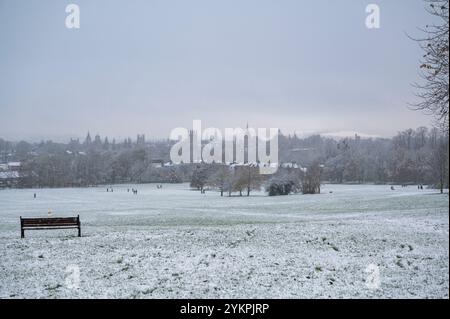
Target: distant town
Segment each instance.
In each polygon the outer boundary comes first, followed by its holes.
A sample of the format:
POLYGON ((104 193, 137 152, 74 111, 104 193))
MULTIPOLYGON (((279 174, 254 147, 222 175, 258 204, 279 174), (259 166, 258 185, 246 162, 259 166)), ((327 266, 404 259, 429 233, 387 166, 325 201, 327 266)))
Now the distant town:
POLYGON ((43 187, 77 187, 126 183, 175 183, 190 182, 192 186, 202 191, 206 189, 216 189, 229 194, 236 193, 247 193, 264 185, 270 194, 271 184, 272 190, 276 195, 306 190, 300 186, 308 173, 316 171, 315 184, 307 193, 318 192, 320 183, 324 181, 332 183, 345 183, 410 184, 427 185, 441 189, 448 187, 447 152, 449 139, 437 129, 420 128, 401 131, 392 138, 364 138, 357 136, 337 139, 318 135, 301 138, 295 135, 279 135, 279 159, 277 174, 263 178, 256 178, 258 174, 250 172, 264 163, 246 161, 208 164, 200 162, 175 164, 170 161, 169 153, 174 141, 168 140, 158 140, 146 141, 145 135, 137 135, 136 139, 128 138, 120 142, 96 135, 92 138, 89 132, 83 141, 72 139, 67 143, 56 143, 49 140, 38 143, 12 142, 0 139, 0 187, 24 188, 43 187), (222 167, 234 170, 233 177, 223 175, 222 167), (274 191, 274 185, 282 184, 281 189, 274 191), (243 170, 247 166, 245 174, 235 172, 243 170), (255 176, 249 181, 248 175, 255 176))

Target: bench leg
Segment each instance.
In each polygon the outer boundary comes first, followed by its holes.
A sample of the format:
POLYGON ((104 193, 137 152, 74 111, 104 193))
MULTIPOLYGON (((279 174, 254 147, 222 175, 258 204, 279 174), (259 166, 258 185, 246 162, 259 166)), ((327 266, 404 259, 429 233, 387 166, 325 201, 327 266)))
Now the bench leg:
POLYGON ((78 237, 81 237, 81 227, 78 227, 78 237))
POLYGON ((25 238, 25 234, 24 229, 21 229, 21 238, 25 238))

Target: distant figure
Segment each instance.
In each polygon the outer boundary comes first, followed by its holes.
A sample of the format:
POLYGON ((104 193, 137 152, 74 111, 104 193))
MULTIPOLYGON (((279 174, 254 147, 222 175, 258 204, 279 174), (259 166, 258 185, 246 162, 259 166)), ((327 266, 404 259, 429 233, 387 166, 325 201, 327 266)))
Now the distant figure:
POLYGON ((420 189, 423 190, 423 185, 420 185, 420 189))
POLYGON ((36 198, 36 193, 34 193, 34 198, 36 198))
POLYGON ((395 190, 394 186, 391 186, 391 190, 395 190))
POLYGON ((130 192, 130 189, 128 187, 127 192, 130 192))
POLYGON ((48 212, 48 216, 51 217, 52 216, 52 212, 50 209, 48 212))

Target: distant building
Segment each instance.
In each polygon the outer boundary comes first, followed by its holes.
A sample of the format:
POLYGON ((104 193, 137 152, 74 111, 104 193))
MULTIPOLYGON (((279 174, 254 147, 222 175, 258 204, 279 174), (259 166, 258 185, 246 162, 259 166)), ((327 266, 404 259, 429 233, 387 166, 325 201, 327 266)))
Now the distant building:
POLYGON ((21 162, 8 162, 7 165, 9 170, 16 170, 20 169, 21 165, 21 162))
POLYGON ((139 135, 138 133, 137 138, 137 144, 140 145, 144 145, 145 143, 145 134, 139 135))
POLYGON ((11 187, 15 187, 18 185, 20 178, 20 173, 21 163, 19 162, 9 162, 4 164, 0 164, 0 188, 11 187))

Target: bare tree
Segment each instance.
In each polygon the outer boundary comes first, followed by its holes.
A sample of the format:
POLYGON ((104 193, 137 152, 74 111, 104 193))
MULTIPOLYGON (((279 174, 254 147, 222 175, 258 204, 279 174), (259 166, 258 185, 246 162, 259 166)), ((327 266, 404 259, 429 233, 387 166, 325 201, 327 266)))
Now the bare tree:
POLYGON ((262 185, 263 179, 258 167, 253 165, 248 165, 243 172, 244 175, 246 180, 246 184, 247 196, 250 196, 250 192, 253 190, 260 190, 262 185))
POLYGON ((194 171, 193 172, 190 184, 190 187, 195 188, 201 192, 202 193, 204 193, 204 189, 208 182, 209 178, 211 174, 211 167, 208 165, 203 163, 198 165, 197 165, 194 171))
POLYGON ((308 169, 304 175, 303 179, 302 180, 302 193, 305 194, 318 194, 320 193, 321 185, 321 179, 323 166, 321 165, 317 162, 314 162, 308 169))
POLYGON ((433 171, 434 179, 436 183, 435 187, 439 189, 442 195, 444 192, 444 188, 448 187, 449 169, 449 149, 448 136, 446 137, 442 137, 439 139, 437 147, 433 150, 431 158, 430 157, 431 162, 431 166, 433 171))
POLYGON ((221 196, 223 196, 224 192, 228 191, 230 195, 232 180, 233 176, 231 171, 229 167, 226 165, 219 164, 215 164, 214 173, 212 173, 208 180, 207 184, 212 187, 215 188, 219 189, 221 196))
POLYGON ((435 117, 436 123, 443 131, 448 133, 449 127, 449 0, 424 0, 427 4, 427 11, 433 16, 437 18, 437 22, 431 25, 427 25, 425 29, 421 29, 425 34, 423 38, 415 39, 418 42, 424 53, 420 63, 422 83, 415 83, 414 86, 417 90, 417 95, 420 101, 412 106, 413 109, 424 111, 435 117))
POLYGON ((234 172, 232 182, 232 189, 229 191, 239 192, 239 196, 242 196, 242 193, 246 187, 248 182, 247 175, 243 167, 239 166, 235 166, 234 168, 234 172))

